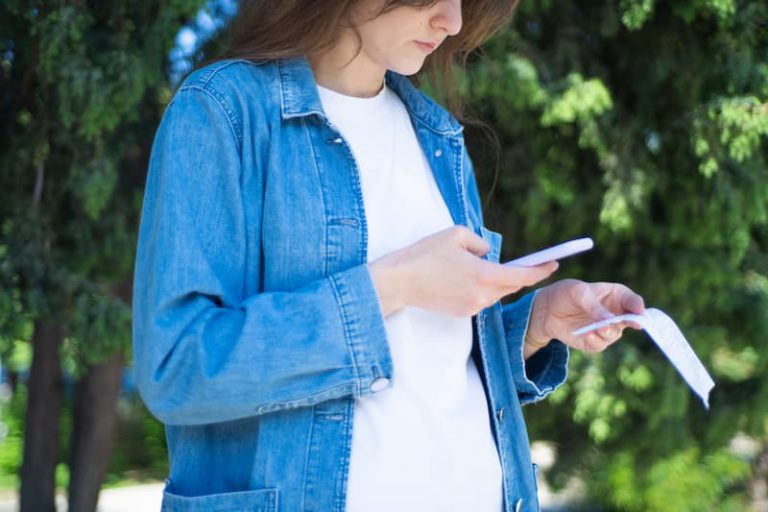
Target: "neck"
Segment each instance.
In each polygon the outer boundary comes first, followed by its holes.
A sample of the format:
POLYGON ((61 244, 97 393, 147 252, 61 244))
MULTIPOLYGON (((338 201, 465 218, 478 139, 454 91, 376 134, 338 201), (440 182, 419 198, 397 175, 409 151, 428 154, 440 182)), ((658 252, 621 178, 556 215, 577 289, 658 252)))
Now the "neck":
POLYGON ((362 50, 355 56, 357 49, 356 41, 346 37, 340 39, 338 43, 331 49, 319 54, 308 54, 307 58, 315 76, 315 80, 319 85, 346 95, 360 97, 372 97, 377 95, 383 87, 386 69, 372 62, 362 50))

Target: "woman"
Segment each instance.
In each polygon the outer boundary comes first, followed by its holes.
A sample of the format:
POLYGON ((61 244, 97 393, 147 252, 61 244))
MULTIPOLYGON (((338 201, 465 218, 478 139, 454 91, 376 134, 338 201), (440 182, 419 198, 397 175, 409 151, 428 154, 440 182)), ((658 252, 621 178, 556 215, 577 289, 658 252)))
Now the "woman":
POLYGON ((530 268, 499 265, 500 235, 484 228, 477 187, 458 120, 413 86, 407 77, 476 47, 510 17, 515 2, 498 0, 389 1, 385 0, 262 0, 242 9, 228 58, 203 66, 184 81, 166 110, 153 146, 143 207, 135 274, 134 350, 139 388, 148 408, 166 425, 171 471, 164 492, 164 510, 356 511, 539 510, 521 404, 542 399, 564 381, 569 347, 600 351, 621 337, 622 324, 575 338, 569 334, 577 327, 618 313, 643 311, 643 299, 620 284, 559 281, 503 306, 498 299, 549 277, 558 265, 553 262, 530 268))

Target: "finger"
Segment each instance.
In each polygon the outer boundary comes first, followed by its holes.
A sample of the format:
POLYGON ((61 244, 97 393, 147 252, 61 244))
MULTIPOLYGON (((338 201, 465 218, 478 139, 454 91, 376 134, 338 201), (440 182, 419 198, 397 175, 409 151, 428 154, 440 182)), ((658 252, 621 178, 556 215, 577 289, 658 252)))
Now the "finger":
POLYGON ((498 283, 509 288, 519 289, 520 287, 531 286, 549 277, 559 266, 559 262, 554 261, 531 267, 527 267, 511 265, 495 265, 495 271, 498 276, 498 283))
POLYGON ((599 283, 594 283, 595 293, 609 310, 614 311, 616 315, 627 313, 643 314, 645 311, 645 306, 643 298, 625 285, 620 283, 601 282, 599 283))
POLYGON ((586 335, 585 342, 585 351, 590 352, 601 352, 618 340, 620 336, 602 336, 596 331, 586 335))
POLYGON ((594 321, 598 321, 610 318, 616 315, 605 307, 601 302, 591 286, 587 283, 581 283, 574 287, 575 297, 576 304, 582 308, 594 321))
POLYGON ((624 323, 623 321, 624 327, 628 327, 637 330, 643 330, 642 326, 636 322, 630 321, 625 321, 624 323))
POLYGON ((615 324, 601 328, 596 331, 601 338, 605 340, 614 339, 612 340, 618 339, 621 335, 621 331, 619 327, 615 324))
POLYGON ((583 348, 585 352, 599 352, 604 350, 610 343, 602 338, 596 332, 592 332, 585 335, 583 348))
POLYGON ((490 244, 482 238, 467 228, 461 228, 457 229, 460 245, 464 248, 478 257, 482 257, 488 253, 490 249, 490 244))
POLYGON ((598 339, 608 342, 614 342, 622 337, 624 328, 627 326, 625 322, 619 322, 619 323, 607 325, 597 329, 592 330, 584 334, 585 336, 591 334, 596 335, 598 339))
POLYGON ((621 329, 615 328, 612 331, 604 335, 600 334, 602 340, 605 344, 606 347, 614 343, 620 339, 622 335, 621 329))
POLYGON ((637 314, 643 314, 645 311, 645 306, 643 298, 639 295, 628 288, 627 288, 623 294, 621 302, 622 306, 625 311, 637 314))

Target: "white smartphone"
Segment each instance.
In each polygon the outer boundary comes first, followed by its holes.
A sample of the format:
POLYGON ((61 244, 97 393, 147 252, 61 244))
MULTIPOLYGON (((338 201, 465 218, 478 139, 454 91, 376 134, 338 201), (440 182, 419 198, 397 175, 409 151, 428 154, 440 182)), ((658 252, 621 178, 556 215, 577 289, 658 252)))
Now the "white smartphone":
POLYGON ((594 245, 593 239, 585 237, 565 242, 504 263, 504 265, 510 265, 530 267, 557 260, 592 249, 594 245))

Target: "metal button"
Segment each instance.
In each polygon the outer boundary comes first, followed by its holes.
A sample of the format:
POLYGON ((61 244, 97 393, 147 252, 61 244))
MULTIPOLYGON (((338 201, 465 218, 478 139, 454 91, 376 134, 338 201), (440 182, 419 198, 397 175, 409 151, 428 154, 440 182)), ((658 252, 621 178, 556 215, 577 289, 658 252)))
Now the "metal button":
POLYGON ((522 499, 518 499, 515 506, 515 512, 520 512, 522 509, 523 500, 522 499))
POLYGON ((499 421, 503 421, 505 413, 505 408, 503 407, 497 412, 497 416, 499 421))
POLYGON ((435 157, 440 157, 442 155, 442 151, 441 149, 437 149, 434 153, 435 157))
POLYGON ((389 379, 385 378, 378 378, 372 383, 370 388, 372 392, 378 392, 383 390, 389 386, 389 379))
POLYGON ((343 142, 342 138, 338 137, 333 140, 333 141, 335 144, 339 144, 343 142))

